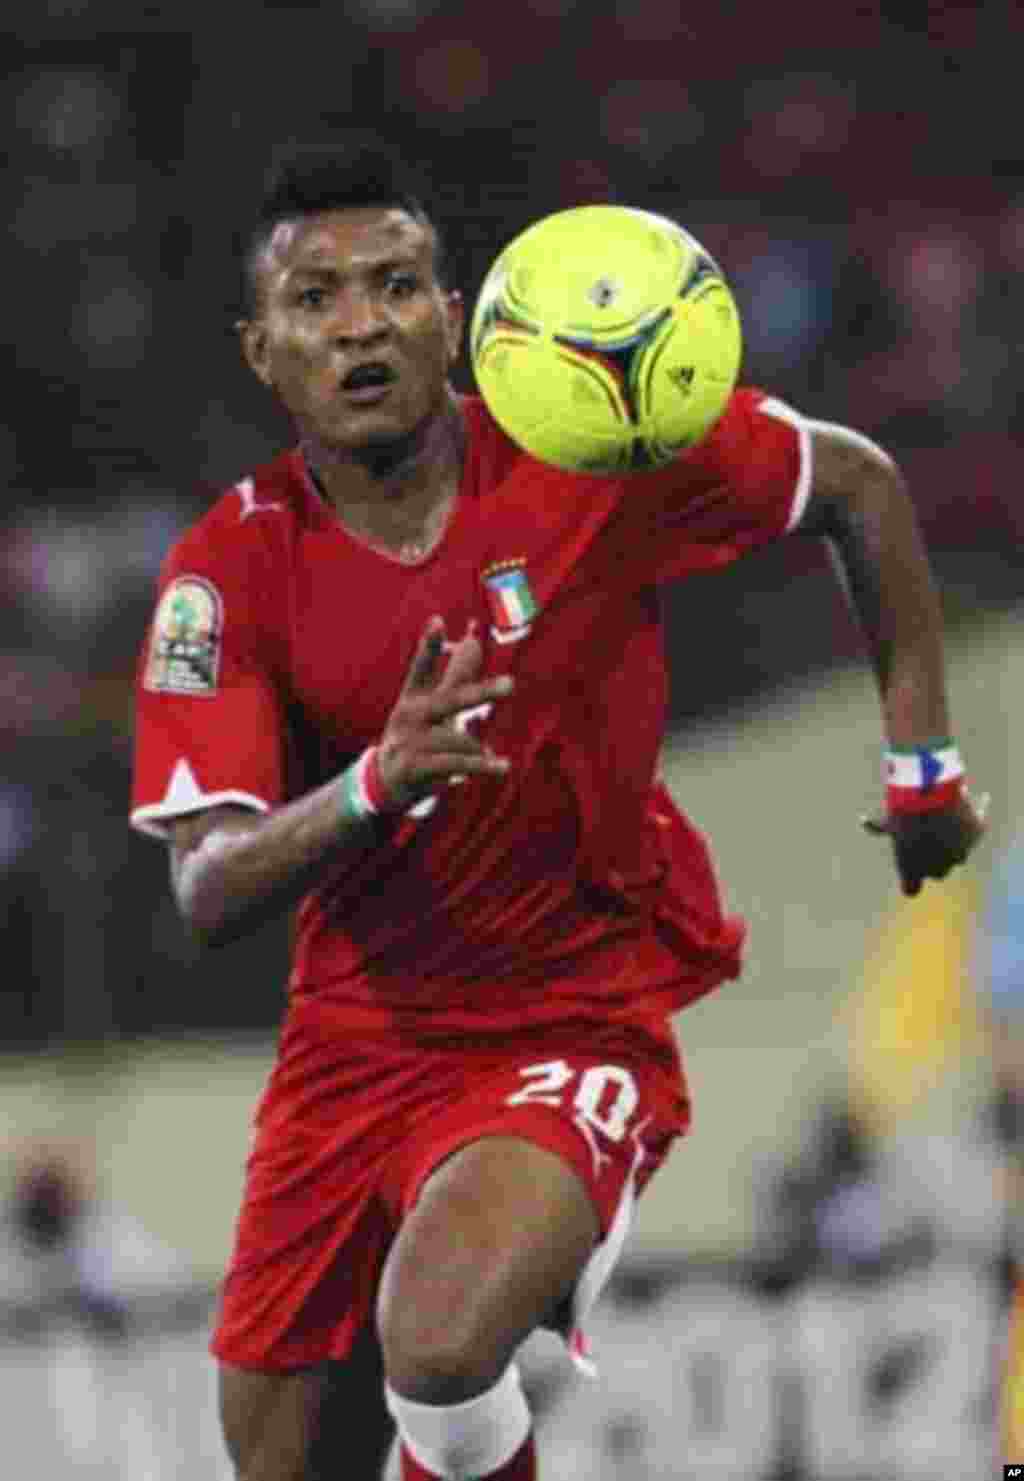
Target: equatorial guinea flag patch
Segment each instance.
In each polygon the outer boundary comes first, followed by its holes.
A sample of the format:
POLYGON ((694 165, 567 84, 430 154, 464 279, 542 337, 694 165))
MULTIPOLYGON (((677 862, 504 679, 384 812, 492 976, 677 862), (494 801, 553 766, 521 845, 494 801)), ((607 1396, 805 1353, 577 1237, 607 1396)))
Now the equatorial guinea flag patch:
POLYGON ((153 622, 143 684, 149 691, 192 696, 216 692, 223 632, 223 604, 218 590, 205 578, 186 574, 172 581, 159 600, 153 622))
POLYGON ((538 608, 526 575, 524 558, 499 562, 483 571, 482 578, 492 618, 491 633, 497 643, 511 643, 523 639, 530 630, 538 608))

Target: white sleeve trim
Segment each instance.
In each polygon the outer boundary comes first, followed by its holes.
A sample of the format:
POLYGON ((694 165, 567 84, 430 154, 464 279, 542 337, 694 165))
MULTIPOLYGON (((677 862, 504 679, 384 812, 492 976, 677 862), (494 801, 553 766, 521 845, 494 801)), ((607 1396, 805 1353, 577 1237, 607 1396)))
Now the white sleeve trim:
POLYGON ((219 805, 234 805, 247 807, 260 812, 269 812, 271 806, 263 799, 241 790, 229 790, 207 793, 201 789, 187 760, 181 757, 175 766, 163 798, 158 802, 141 806, 133 810, 130 816, 131 825, 145 835, 166 841, 168 834, 167 824, 172 820, 219 805))
POLYGON ((792 407, 776 398, 767 398, 760 403, 758 410, 793 427, 798 434, 800 454, 800 469, 785 529, 785 533, 791 533, 798 525, 809 501, 812 485, 813 459, 810 422, 792 407))

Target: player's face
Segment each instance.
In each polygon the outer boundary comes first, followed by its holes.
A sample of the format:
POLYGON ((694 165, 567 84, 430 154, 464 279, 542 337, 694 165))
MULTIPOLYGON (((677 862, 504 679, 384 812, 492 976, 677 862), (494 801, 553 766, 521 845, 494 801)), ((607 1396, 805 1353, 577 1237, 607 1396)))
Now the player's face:
POLYGON ((275 391, 304 435, 338 451, 380 448, 403 440, 445 407, 447 376, 458 351, 463 317, 460 295, 445 291, 436 278, 432 229, 398 208, 360 208, 330 212, 277 227, 256 269, 261 308, 259 317, 240 325, 246 359, 262 381, 275 391))

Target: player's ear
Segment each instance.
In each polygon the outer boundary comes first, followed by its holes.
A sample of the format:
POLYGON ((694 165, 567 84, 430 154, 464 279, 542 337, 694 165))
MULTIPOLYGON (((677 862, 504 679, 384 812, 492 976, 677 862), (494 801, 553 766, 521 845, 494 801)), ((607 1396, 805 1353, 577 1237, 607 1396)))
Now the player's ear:
POLYGON ((239 319, 235 324, 244 360, 265 386, 272 385, 269 369, 267 352, 268 342, 265 326, 260 320, 239 319))
POLYGON ((465 307, 462 294, 457 291, 451 291, 445 294, 446 325, 450 363, 454 364, 461 351, 465 318, 465 307))

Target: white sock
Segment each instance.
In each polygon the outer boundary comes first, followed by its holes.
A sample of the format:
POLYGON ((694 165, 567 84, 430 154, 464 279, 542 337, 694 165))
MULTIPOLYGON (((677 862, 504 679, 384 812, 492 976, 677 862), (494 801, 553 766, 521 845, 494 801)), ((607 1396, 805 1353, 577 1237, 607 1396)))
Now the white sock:
POLYGON ((531 1416, 520 1385, 519 1371, 513 1362, 492 1388, 465 1402, 448 1406, 425 1404, 404 1398, 385 1383, 385 1400, 407 1450, 419 1464, 436 1475, 458 1481, 490 1475, 508 1462, 522 1448, 531 1428, 531 1416))

